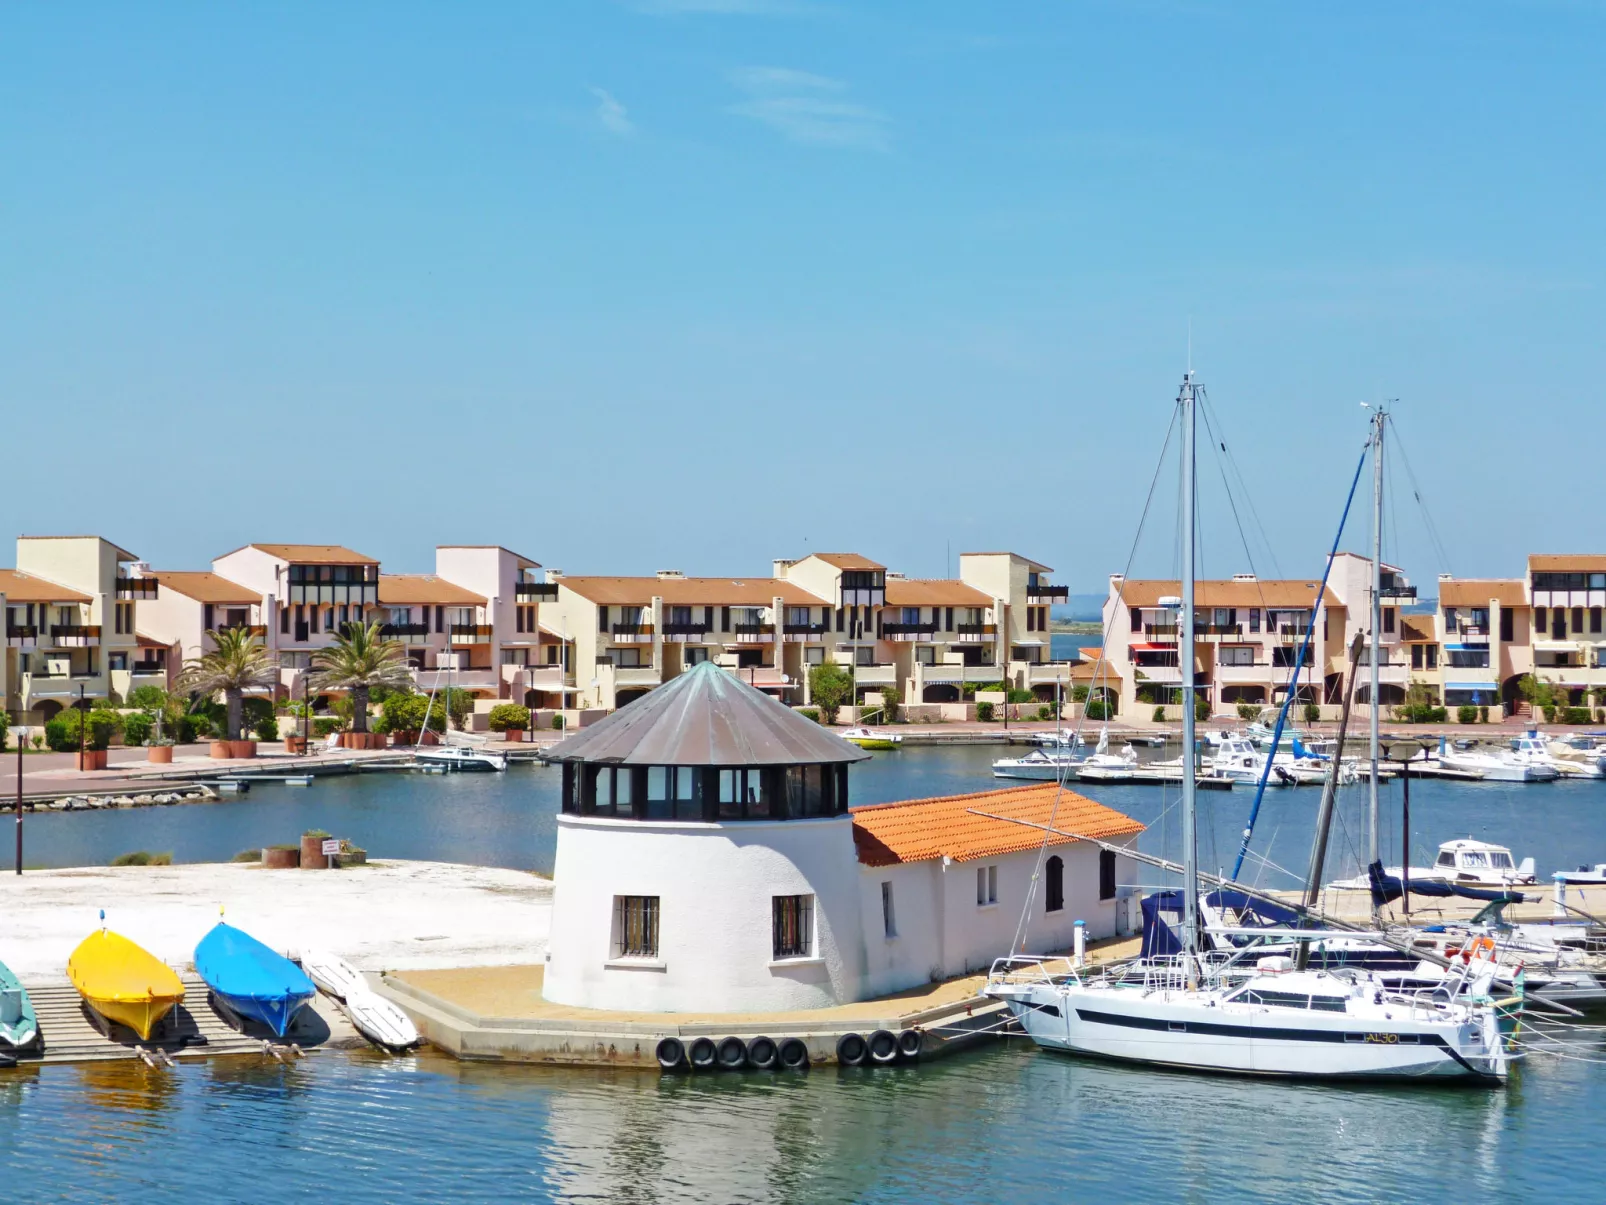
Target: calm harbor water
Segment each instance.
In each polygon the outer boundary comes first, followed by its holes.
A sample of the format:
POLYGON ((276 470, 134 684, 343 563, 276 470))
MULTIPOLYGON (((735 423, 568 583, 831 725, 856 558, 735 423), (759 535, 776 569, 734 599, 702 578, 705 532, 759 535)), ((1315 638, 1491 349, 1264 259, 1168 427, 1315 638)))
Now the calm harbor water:
MULTIPOLYGON (((0 1071, 0 1179, 10 1199, 88 1200, 148 1191, 236 1201, 340 1189, 353 1202, 430 1198, 579 1201, 900 1202, 1023 1200, 1353 1201, 1577 1194, 1606 1168, 1606 1065, 1606 1041, 1587 1031, 1562 1058, 1533 1058, 1504 1090, 1371 1089, 1222 1080, 1114 1067, 1056 1057, 1015 1042, 932 1064, 883 1072, 822 1070, 803 1075, 661 1078, 654 1074, 466 1065, 427 1053, 399 1059, 327 1051, 288 1068, 255 1059, 221 1060, 159 1071, 128 1063, 0 1071)), ((213 860, 317 826, 356 839, 377 857, 438 858, 546 870, 553 854, 557 775, 524 766, 501 776, 352 775, 300 790, 267 784, 221 804, 30 817, 29 864, 99 864, 128 849, 172 850, 179 861, 213 860)), ((1419 782, 1412 786, 1413 845, 1420 859, 1450 836, 1477 834, 1536 858, 1540 872, 1606 856, 1606 782, 1524 786, 1419 782)), ((910 750, 878 755, 853 771, 859 803, 989 788, 996 747, 910 750)), ((1268 791, 1254 848, 1281 866, 1303 868, 1317 791, 1268 791)), ((1145 845, 1174 854, 1176 792, 1151 788, 1090 788, 1088 793, 1151 824, 1145 845)), ((1202 862, 1230 865, 1251 792, 1203 793, 1202 862)), ((1335 847, 1335 873, 1350 869, 1363 842, 1361 789, 1347 790, 1335 847)), ((1397 783, 1384 796, 1391 847, 1399 828, 1397 783)))

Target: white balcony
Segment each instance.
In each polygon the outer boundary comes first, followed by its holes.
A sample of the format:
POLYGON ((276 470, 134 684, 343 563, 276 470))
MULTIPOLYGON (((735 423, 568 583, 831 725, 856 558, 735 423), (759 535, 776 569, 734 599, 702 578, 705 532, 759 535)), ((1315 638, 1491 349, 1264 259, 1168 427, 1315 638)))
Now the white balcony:
POLYGON ((1267 662, 1259 662, 1251 665, 1226 665, 1218 664, 1211 668, 1212 679, 1215 683, 1225 685, 1258 685, 1286 681, 1289 670, 1275 668, 1267 662))
MULTIPOLYGON (((896 665, 887 664, 848 666, 858 686, 896 685, 897 679, 896 665)), ((934 669, 952 668, 957 671, 958 667, 937 667, 925 666, 926 681, 959 681, 957 675, 951 678, 932 678, 930 671, 934 669)))
POLYGON ((1050 662, 1032 662, 1018 663, 1024 671, 1024 681, 1026 688, 1038 685, 1069 684, 1071 668, 1071 662, 1050 662))
POLYGON ((616 668, 614 672, 615 688, 638 687, 645 686, 650 687, 660 685, 660 675, 657 669, 650 666, 644 667, 616 668))
POLYGON ((572 674, 565 680, 561 667, 555 665, 537 666, 515 665, 502 666, 502 680, 517 689, 528 689, 546 692, 555 692, 575 689, 575 682, 572 674))

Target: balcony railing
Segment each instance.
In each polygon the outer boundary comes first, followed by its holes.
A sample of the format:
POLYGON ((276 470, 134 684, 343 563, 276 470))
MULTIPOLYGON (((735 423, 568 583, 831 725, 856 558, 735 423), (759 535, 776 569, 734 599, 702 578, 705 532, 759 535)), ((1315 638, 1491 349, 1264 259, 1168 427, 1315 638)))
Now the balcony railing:
POLYGON ((1063 603, 1068 600, 1069 588, 1065 585, 1051 585, 1041 584, 1035 587, 1027 586, 1027 600, 1029 604, 1052 603, 1063 603))
POLYGON ((558 596, 558 583, 542 583, 520 582, 515 584, 515 598, 520 603, 547 601, 556 601, 558 596))
POLYGON ((468 643, 482 643, 489 642, 493 633, 493 628, 489 625, 461 624, 451 624, 449 630, 451 643, 457 644, 468 643))
POLYGON ((828 625, 821 623, 809 623, 793 624, 789 623, 783 625, 783 635, 807 637, 824 635, 830 630, 828 625))
POLYGON ((260 639, 266 639, 267 629, 265 625, 235 624, 219 625, 217 632, 238 631, 246 635, 260 639))
POLYGON ((773 625, 748 623, 734 623, 731 629, 733 636, 739 641, 751 642, 773 640, 773 625))
POLYGON ((1395 584, 1393 585, 1385 585, 1381 588, 1380 597, 1387 599, 1406 599, 1415 600, 1417 596, 1417 588, 1413 586, 1395 584))
POLYGON ((892 640, 914 640, 934 637, 938 629, 936 622, 928 623, 884 623, 881 630, 884 638, 892 640))
POLYGON ((158 583, 156 578, 132 578, 120 577, 116 579, 115 588, 116 597, 122 599, 156 599, 158 595, 158 583))
POLYGON ((707 635, 712 629, 712 625, 704 621, 669 621, 662 624, 663 635, 667 638, 701 637, 707 635))
POLYGON ((1180 632, 1180 626, 1176 624, 1143 624, 1143 633, 1146 637, 1162 639, 1177 639, 1180 632))
POLYGON ((131 674, 140 675, 165 675, 167 668, 164 662, 140 662, 136 661, 129 666, 131 674))
POLYGON ((974 642, 997 636, 997 624, 958 624, 956 630, 959 640, 965 642, 974 642))
POLYGON ((429 633, 429 625, 421 623, 408 623, 398 624, 386 623, 381 625, 381 635, 387 638, 398 639, 419 639, 427 637, 429 633))
POLYGON ((6 636, 8 641, 33 642, 37 640, 39 632, 38 625, 15 625, 7 624, 6 629, 6 636))
POLYGON ((102 625, 59 624, 50 626, 51 639, 55 641, 80 641, 86 643, 93 642, 98 643, 101 637, 102 625))
POLYGON ((1278 634, 1284 637, 1302 637, 1310 631, 1310 624, 1306 623, 1286 624, 1279 625, 1278 634))

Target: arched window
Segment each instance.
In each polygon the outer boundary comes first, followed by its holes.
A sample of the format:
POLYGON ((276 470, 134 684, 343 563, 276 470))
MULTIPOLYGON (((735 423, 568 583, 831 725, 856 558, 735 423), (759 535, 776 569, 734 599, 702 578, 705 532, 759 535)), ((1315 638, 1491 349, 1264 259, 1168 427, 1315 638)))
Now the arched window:
POLYGON ((1050 857, 1046 864, 1046 912, 1058 912, 1064 909, 1064 869, 1062 859, 1056 855, 1050 857))

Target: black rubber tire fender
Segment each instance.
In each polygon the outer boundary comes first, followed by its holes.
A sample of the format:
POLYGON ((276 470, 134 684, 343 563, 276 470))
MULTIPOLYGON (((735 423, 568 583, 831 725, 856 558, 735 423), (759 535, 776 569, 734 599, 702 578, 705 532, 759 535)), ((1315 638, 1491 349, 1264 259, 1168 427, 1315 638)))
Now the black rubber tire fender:
POLYGON ((852 1067, 862 1066, 869 1059, 869 1050, 865 1038, 857 1033, 842 1034, 836 1044, 836 1054, 838 1062, 842 1065, 852 1067))
POLYGON ((889 1064, 897 1060, 898 1054, 898 1036, 891 1031, 882 1029, 873 1032, 866 1041, 871 1058, 878 1064, 889 1064))
POLYGON ((746 1058, 749 1065, 755 1069, 767 1071, 778 1069, 779 1061, 777 1045, 774 1040, 766 1036, 759 1036, 748 1041, 746 1049, 746 1058))
POLYGON ((694 1070, 701 1071, 707 1071, 715 1069, 717 1062, 717 1046, 711 1038, 703 1036, 697 1038, 692 1042, 689 1052, 689 1059, 694 1070))
POLYGON ((739 1071, 747 1065, 747 1045, 740 1037, 730 1036, 719 1041, 717 1049, 717 1060, 720 1070, 739 1071))
POLYGON ((911 1061, 916 1060, 922 1055, 924 1036, 920 1030, 909 1029, 900 1032, 897 1038, 898 1052, 901 1057, 911 1061))
POLYGON ((665 1071, 677 1071, 684 1070, 686 1065, 686 1048, 679 1038, 672 1036, 661 1038, 656 1047, 656 1057, 661 1069, 665 1071))
POLYGON ((788 1037, 781 1041, 778 1048, 779 1061, 783 1068, 789 1070, 806 1070, 811 1065, 807 1044, 797 1037, 788 1037))

